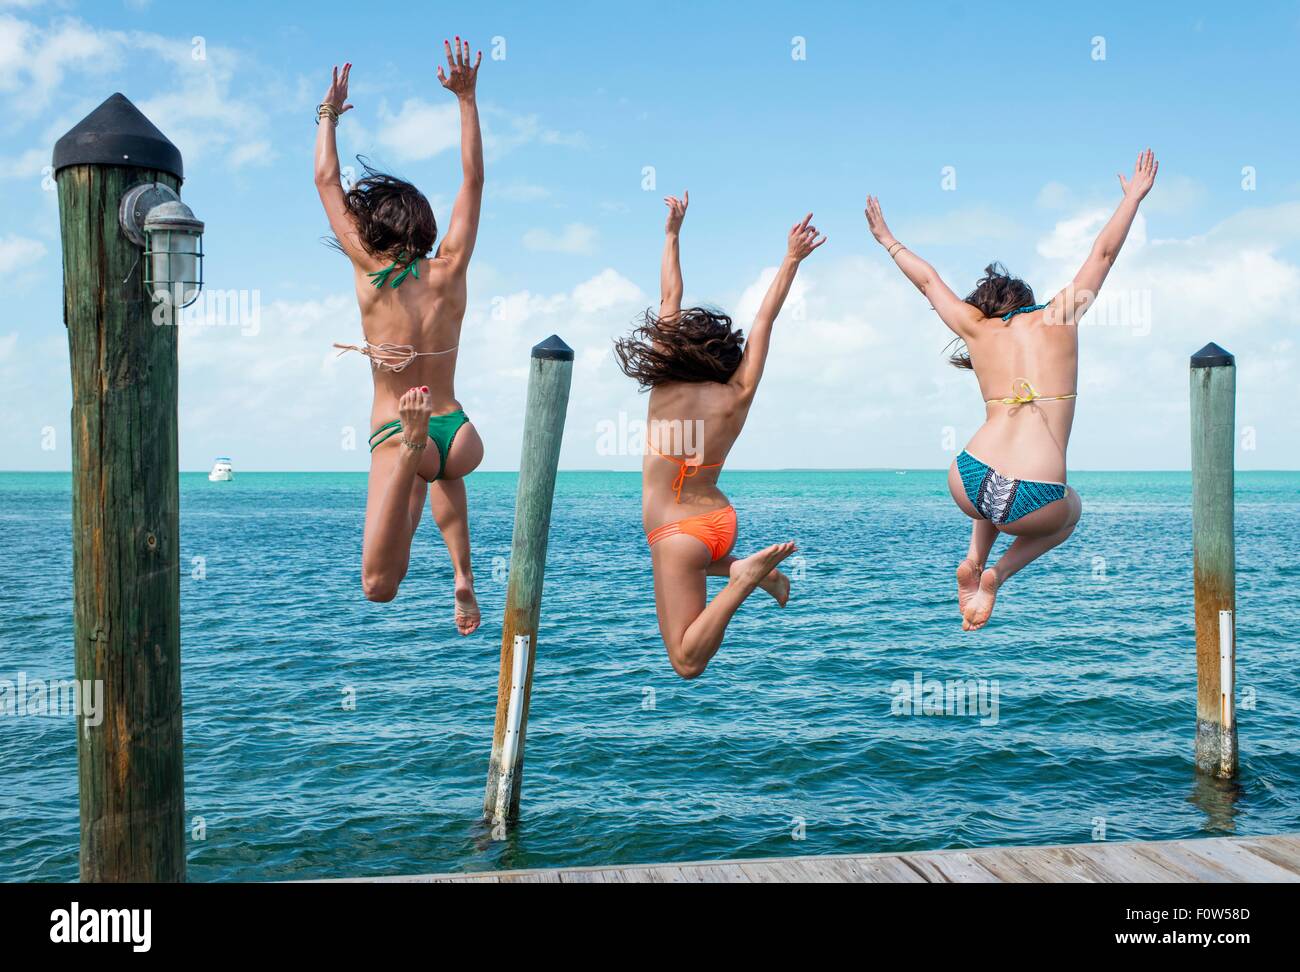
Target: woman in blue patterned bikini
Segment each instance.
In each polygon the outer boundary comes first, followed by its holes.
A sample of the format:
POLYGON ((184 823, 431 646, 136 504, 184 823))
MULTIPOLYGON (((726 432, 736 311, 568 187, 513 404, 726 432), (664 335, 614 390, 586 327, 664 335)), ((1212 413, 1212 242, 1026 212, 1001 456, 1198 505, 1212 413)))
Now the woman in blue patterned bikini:
POLYGON ((1090 254, 1071 284, 1046 304, 1037 304, 1029 286, 993 263, 966 300, 959 299, 928 263, 911 252, 890 233, 875 197, 869 197, 866 212, 871 231, 963 345, 950 359, 953 365, 974 370, 986 405, 986 421, 950 467, 949 484, 955 503, 974 521, 967 555, 957 569, 958 595, 964 630, 978 630, 989 621, 999 587, 1014 574, 1071 536, 1082 509, 1078 494, 1066 484, 1066 451, 1074 415, 1077 383, 1078 321, 1095 299, 1126 238, 1140 203, 1152 186, 1159 165, 1149 149, 1139 155, 1131 180, 1120 179, 1124 198, 1095 241, 1090 254), (1015 538, 996 563, 986 567, 986 561, 999 532, 1015 538))

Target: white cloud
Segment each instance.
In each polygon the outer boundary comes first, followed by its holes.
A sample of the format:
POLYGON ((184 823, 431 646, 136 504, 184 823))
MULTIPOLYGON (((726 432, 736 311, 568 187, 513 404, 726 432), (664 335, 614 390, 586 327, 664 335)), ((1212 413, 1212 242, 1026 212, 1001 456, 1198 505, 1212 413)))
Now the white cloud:
POLYGON ((1187 176, 1172 173, 1159 176, 1157 188, 1143 201, 1142 208, 1149 215, 1178 214, 1185 215, 1197 209, 1207 197, 1208 193, 1204 184, 1187 176))
MULTIPOLYGON (((406 162, 427 160, 460 145, 460 114, 457 102, 449 96, 445 100, 433 102, 420 98, 407 98, 396 112, 385 103, 380 104, 378 114, 380 126, 373 136, 374 143, 394 161, 406 162)), ((521 115, 504 109, 479 105, 485 158, 491 161, 523 146, 535 142, 573 147, 585 146, 585 139, 579 134, 567 134, 545 128, 536 115, 521 115)), ((366 129, 358 124, 356 138, 366 141, 366 129)))
POLYGON ((1041 208, 1048 209, 1062 209, 1071 205, 1073 201, 1073 195, 1070 189, 1063 184, 1055 181, 1050 181, 1041 188, 1036 198, 1036 205, 1041 208))
POLYGON ((13 355, 18 342, 18 332, 12 332, 8 334, 0 337, 0 364, 10 359, 13 355))
POLYGON ((582 313, 596 313, 621 304, 638 303, 644 301, 644 295, 638 286, 611 268, 575 287, 572 298, 582 313))
POLYGON ((584 254, 592 252, 598 234, 595 228, 582 223, 572 223, 565 226, 562 232, 558 234, 543 228, 536 228, 526 231, 523 237, 523 245, 530 250, 574 254, 584 254))
POLYGON ((0 15, 0 90, 15 93, 16 97, 6 100, 10 111, 20 116, 30 117, 41 114, 68 72, 102 76, 120 66, 124 35, 114 31, 99 32, 74 19, 61 20, 43 29, 9 15, 0 15))
POLYGON ((459 110, 454 102, 434 104, 418 98, 408 98, 395 113, 385 104, 379 108, 380 128, 376 137, 379 146, 396 161, 405 162, 429 159, 460 144, 459 110))
POLYGON ((138 103, 138 107, 181 151, 188 167, 200 157, 224 155, 228 163, 236 167, 253 162, 266 163, 274 158, 267 140, 269 120, 258 99, 242 97, 234 93, 234 77, 243 64, 240 55, 229 49, 206 44, 203 59, 196 59, 190 39, 177 40, 136 32, 129 35, 132 48, 157 58, 166 66, 173 82, 166 91, 138 103))
POLYGON ((205 156, 224 154, 231 165, 269 161, 268 116, 259 98, 245 98, 234 93, 235 72, 246 66, 237 51, 208 44, 199 58, 189 37, 175 39, 148 32, 97 29, 70 17, 43 28, 11 16, 0 15, 0 88, 12 113, 21 120, 50 119, 55 101, 63 105, 53 126, 45 133, 42 144, 0 164, 17 177, 31 176, 47 163, 54 140, 100 101, 84 97, 91 78, 97 88, 129 67, 134 85, 139 87, 152 69, 167 79, 155 95, 136 104, 181 151, 188 167, 205 156))
POLYGON ((51 164, 52 146, 48 148, 35 148, 27 150, 17 156, 0 160, 0 178, 13 179, 22 179, 35 177, 41 173, 45 166, 51 164))
POLYGON ((41 241, 13 234, 0 237, 0 274, 7 274, 36 266, 46 253, 46 247, 41 241))
POLYGON ((277 156, 269 141, 262 139, 238 145, 230 152, 229 159, 231 165, 237 168, 249 165, 269 165, 277 156))
MULTIPOLYGON (((1097 236, 1112 214, 1112 210, 1092 209, 1085 212, 1057 222, 1051 232, 1037 243, 1036 252, 1045 259, 1081 265, 1088 255, 1097 236)), ((1125 252, 1130 255, 1134 249, 1142 247, 1146 241, 1146 218, 1140 211, 1135 218, 1125 244, 1125 252)))

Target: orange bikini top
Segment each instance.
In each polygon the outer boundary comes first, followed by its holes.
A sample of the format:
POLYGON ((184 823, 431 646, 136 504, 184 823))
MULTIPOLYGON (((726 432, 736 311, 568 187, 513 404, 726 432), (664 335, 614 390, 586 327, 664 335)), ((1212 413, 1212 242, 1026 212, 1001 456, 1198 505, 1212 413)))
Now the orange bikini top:
POLYGON ((647 442, 647 447, 656 455, 679 465, 679 471, 672 484, 676 502, 680 504, 680 494, 687 478, 695 475, 703 468, 721 468, 722 463, 705 464, 699 463, 694 463, 672 456, 660 452, 647 442))

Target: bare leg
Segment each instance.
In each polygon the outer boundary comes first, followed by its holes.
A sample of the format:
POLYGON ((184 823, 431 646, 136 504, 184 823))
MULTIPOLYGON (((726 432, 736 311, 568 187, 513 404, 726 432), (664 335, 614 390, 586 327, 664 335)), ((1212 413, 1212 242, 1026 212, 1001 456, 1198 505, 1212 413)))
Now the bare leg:
POLYGON ((404 395, 398 405, 403 431, 389 441, 397 441, 397 445, 383 444, 378 448, 384 452, 373 456, 362 557, 362 582, 365 596, 372 601, 392 601, 409 566, 410 545, 423 503, 424 480, 418 478, 424 452, 407 447, 405 440, 418 445, 419 441, 428 442, 427 431, 431 402, 428 392, 414 387, 404 395))
POLYGON ((430 509, 447 547, 454 571, 455 623, 461 636, 472 634, 481 625, 481 617, 474 589, 474 577, 471 564, 471 550, 466 487, 463 478, 479 465, 483 456, 483 444, 473 423, 465 423, 457 433, 441 477, 431 484, 429 492, 430 509))
MULTIPOLYGON (((774 567, 758 586, 775 599, 780 606, 784 607, 788 601, 791 583, 789 577, 774 567)), ((710 576, 730 576, 731 565, 737 562, 737 558, 729 555, 709 564, 706 573, 710 576)))
POLYGON ((966 557, 959 565, 956 571, 960 614, 964 617, 969 603, 978 591, 979 581, 989 554, 998 534, 996 526, 991 522, 982 518, 972 519, 971 539, 966 557))
POLYGON ((437 480, 430 485, 429 496, 431 511, 447 547, 453 567, 455 582, 455 623, 461 635, 470 635, 481 625, 481 617, 474 591, 474 578, 472 568, 466 487, 463 479, 437 480))
POLYGON ((694 678, 701 674, 720 646, 727 625, 745 599, 756 590, 778 564, 796 550, 793 543, 776 544, 749 557, 733 561, 729 566, 729 583, 707 605, 705 580, 709 565, 707 548, 691 537, 677 536, 660 541, 651 548, 655 571, 656 601, 661 630, 673 669, 684 678, 694 678))
POLYGON ((998 590, 1005 581, 1042 555, 1064 542, 1073 533, 1081 514, 1081 501, 1074 489, 1069 489, 1059 508, 1053 503, 1009 525, 1004 530, 1027 531, 1019 534, 999 559, 997 564, 983 571, 980 578, 979 588, 964 614, 963 630, 978 630, 986 624, 993 610, 998 590), (1042 525, 1049 525, 1054 521, 1060 524, 1054 531, 1046 533, 1030 532, 1042 525))

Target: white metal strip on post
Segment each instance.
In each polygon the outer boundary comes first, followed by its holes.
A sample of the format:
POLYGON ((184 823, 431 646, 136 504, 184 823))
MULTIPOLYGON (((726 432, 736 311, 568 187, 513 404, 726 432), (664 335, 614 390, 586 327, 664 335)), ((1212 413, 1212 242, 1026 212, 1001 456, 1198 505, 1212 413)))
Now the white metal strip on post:
POLYGON ((507 712, 507 717, 499 771, 496 814, 497 819, 503 819, 508 813, 512 795, 514 767, 518 750, 523 709, 523 698, 528 669, 530 639, 529 635, 516 635, 513 646, 511 684, 507 712))
POLYGON ((1234 706, 1235 695, 1233 653, 1233 612, 1222 609, 1219 613, 1219 648, 1221 707, 1221 717, 1223 728, 1228 729, 1233 726, 1235 717, 1234 706))

